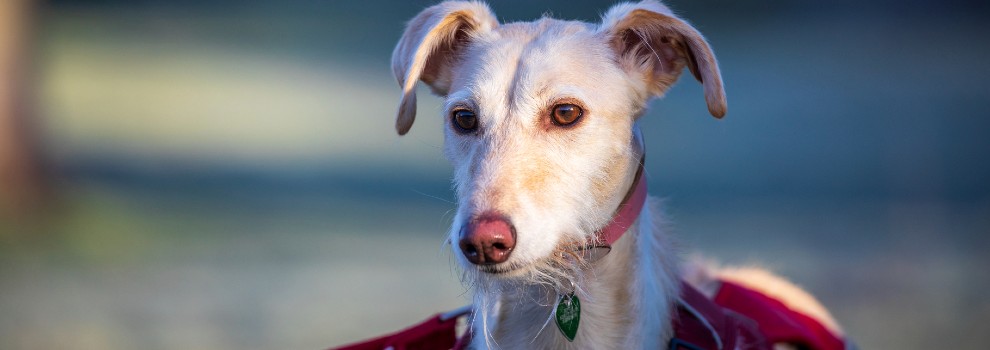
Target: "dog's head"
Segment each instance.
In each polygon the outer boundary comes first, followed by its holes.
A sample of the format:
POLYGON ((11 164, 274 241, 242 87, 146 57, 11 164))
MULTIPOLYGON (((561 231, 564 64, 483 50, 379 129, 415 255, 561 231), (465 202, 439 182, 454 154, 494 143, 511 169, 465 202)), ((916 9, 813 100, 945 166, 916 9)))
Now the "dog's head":
POLYGON ((416 113, 415 82, 423 81, 437 94, 444 97, 445 153, 453 165, 458 208, 449 239, 461 265, 470 275, 492 280, 558 283, 574 266, 567 254, 607 224, 632 183, 641 155, 634 139, 634 124, 651 97, 662 95, 678 78, 686 66, 703 85, 710 114, 721 118, 727 109, 720 76, 713 53, 699 32, 658 2, 646 1, 636 4, 618 4, 608 11, 599 25, 543 18, 534 22, 499 24, 489 7, 478 2, 445 2, 428 8, 412 19, 393 53, 392 68, 403 90, 396 127, 400 135, 409 131, 416 113))

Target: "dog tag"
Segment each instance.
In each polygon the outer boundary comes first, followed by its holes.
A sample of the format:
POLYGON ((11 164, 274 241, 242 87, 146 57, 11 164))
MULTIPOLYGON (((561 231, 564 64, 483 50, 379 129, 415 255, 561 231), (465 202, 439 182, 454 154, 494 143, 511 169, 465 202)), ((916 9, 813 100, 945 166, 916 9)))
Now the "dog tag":
POLYGON ((556 308, 555 315, 556 324, 561 332, 569 341, 573 342, 577 332, 579 324, 581 308, 579 299, 574 293, 570 293, 561 297, 556 308))

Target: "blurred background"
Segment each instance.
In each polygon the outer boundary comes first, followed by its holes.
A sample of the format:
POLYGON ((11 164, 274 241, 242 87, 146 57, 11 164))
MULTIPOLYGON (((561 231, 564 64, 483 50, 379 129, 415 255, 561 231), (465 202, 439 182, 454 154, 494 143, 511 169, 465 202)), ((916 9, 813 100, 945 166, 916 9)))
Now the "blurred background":
MULTIPOLYGON (((409 135, 399 138, 392 129, 400 90, 389 70, 390 53, 407 20, 433 1, 6 0, 0 12, 0 349, 320 349, 392 331, 469 302, 441 242, 451 219, 450 169, 442 156, 438 99, 421 90, 420 117, 409 135)), ((865 349, 985 349, 988 342, 990 267, 990 88, 990 5, 981 1, 669 0, 669 4, 707 36, 720 60, 731 109, 721 122, 708 116, 699 84, 685 78, 643 118, 651 193, 665 198, 673 232, 688 255, 699 251, 724 263, 766 265, 814 292, 865 349)), ((531 20, 543 15, 596 22, 612 1, 492 1, 501 21, 531 20)))

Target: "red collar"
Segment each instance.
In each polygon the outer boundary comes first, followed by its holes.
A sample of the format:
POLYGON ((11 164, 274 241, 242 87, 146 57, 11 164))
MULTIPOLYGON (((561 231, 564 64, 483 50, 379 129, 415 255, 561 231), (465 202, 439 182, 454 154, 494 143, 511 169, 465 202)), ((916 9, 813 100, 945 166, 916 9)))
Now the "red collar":
POLYGON ((603 243, 610 247, 627 231, 637 219, 644 206, 647 195, 647 184, 643 178, 645 155, 640 160, 632 185, 624 198, 617 208, 609 224, 598 231, 592 238, 592 244, 599 245, 603 243))
POLYGON ((594 262, 610 252, 612 245, 622 237, 637 220, 645 204, 647 196, 647 185, 644 176, 644 166, 645 156, 640 158, 639 164, 632 184, 607 225, 597 231, 587 240, 583 246, 576 249, 576 253, 582 256, 585 261, 594 262))
MULTIPOLYGON (((585 254, 598 248, 604 248, 606 254, 610 251, 612 245, 622 237, 637 220, 645 204, 647 196, 647 185, 644 178, 645 150, 645 145, 641 131, 638 127, 634 127, 632 133, 633 148, 640 156, 636 172, 632 183, 626 194, 616 209, 609 223, 590 237, 583 249, 585 254)), ((604 255, 591 257, 592 261, 604 255)))

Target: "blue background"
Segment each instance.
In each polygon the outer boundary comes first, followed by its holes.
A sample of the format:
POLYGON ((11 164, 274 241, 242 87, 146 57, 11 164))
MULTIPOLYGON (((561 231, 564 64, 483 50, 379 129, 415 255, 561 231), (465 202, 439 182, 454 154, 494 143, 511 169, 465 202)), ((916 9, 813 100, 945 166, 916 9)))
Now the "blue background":
MULTIPOLYGON (((432 2, 256 1, 48 1, 40 4, 34 45, 36 72, 32 81, 45 159, 57 177, 57 204, 44 214, 41 225, 0 225, 0 311, 0 348, 165 349, 322 348, 392 331, 468 302, 449 254, 440 246, 451 216, 450 168, 442 156, 438 98, 421 96, 418 121, 409 135, 399 138, 392 129, 399 91, 389 67, 390 53, 407 20, 432 2)), ((725 263, 767 266, 806 287, 821 299, 864 349, 984 348, 990 339, 982 327, 990 321, 990 303, 983 293, 990 285, 990 136, 989 5, 973 1, 669 1, 669 5, 706 35, 719 59, 730 106, 724 121, 708 116, 699 83, 685 78, 643 118, 650 192, 664 198, 672 232, 681 242, 685 256, 698 253, 725 263)), ((605 1, 495 2, 491 5, 503 23, 543 16, 594 21, 612 4, 605 1)))

